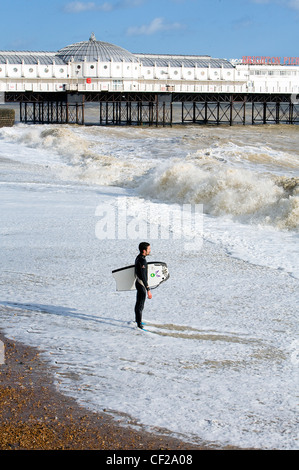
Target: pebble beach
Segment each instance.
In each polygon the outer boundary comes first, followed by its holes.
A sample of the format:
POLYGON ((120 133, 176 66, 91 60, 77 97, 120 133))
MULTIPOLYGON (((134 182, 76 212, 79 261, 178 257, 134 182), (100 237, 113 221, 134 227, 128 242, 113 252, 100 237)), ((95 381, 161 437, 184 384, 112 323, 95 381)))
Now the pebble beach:
POLYGON ((188 443, 165 436, 152 435, 146 432, 131 429, 120 426, 107 415, 91 412, 78 404, 75 400, 60 393, 56 390, 50 368, 40 357, 40 352, 36 349, 7 338, 0 332, 0 340, 5 344, 5 363, 0 366, 0 450, 164 450, 208 450, 209 446, 194 446, 188 443))

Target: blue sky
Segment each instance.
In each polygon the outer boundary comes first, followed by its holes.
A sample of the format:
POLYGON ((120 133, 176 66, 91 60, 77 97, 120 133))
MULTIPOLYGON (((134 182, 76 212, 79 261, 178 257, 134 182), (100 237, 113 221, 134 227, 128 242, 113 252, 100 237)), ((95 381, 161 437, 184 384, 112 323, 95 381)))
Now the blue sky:
POLYGON ((6 2, 2 1, 0 7, 1 28, 0 33, 0 50, 33 50, 56 51, 69 44, 89 39, 91 32, 95 33, 96 39, 118 45, 132 52, 179 54, 203 54, 224 58, 240 58, 244 55, 269 56, 299 56, 299 0, 96 0, 92 1, 52 0, 11 0, 6 2))

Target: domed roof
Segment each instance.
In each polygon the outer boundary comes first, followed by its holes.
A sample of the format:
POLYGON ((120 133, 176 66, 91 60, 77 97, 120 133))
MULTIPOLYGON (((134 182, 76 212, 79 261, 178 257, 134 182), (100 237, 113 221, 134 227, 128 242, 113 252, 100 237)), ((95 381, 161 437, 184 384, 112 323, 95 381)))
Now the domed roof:
POLYGON ((72 60, 76 62, 81 62, 85 60, 88 62, 94 62, 98 60, 105 62, 113 61, 118 62, 122 61, 131 62, 138 62, 138 59, 130 52, 118 46, 108 43, 96 40, 94 33, 92 33, 89 41, 82 41, 65 47, 59 50, 55 55, 67 63, 72 60))

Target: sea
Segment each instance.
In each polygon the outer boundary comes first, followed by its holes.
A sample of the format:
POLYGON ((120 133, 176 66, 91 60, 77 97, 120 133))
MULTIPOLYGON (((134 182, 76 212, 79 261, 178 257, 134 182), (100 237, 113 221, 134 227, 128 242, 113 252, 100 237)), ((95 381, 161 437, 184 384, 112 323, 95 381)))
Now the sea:
POLYGON ((12 128, 0 128, 0 179, 1 255, 0 308, 1 328, 8 337, 37 348, 53 372, 57 388, 92 411, 109 413, 118 424, 176 437, 190 443, 218 448, 233 446, 246 449, 298 449, 298 384, 299 348, 298 327, 299 281, 299 127, 294 125, 226 126, 177 125, 172 127, 72 125, 34 125, 17 122, 12 128), (146 299, 143 315, 145 331, 136 328, 134 312, 135 291, 118 291, 111 271, 134 263, 140 240, 151 243, 150 261, 166 261, 170 278, 152 291, 152 300, 146 299))

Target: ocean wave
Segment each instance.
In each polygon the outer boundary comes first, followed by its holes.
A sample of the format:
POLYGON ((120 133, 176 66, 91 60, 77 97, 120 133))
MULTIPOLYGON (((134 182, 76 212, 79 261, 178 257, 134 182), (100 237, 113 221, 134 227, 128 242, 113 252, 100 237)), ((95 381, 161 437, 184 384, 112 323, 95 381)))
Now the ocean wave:
POLYGON ((298 155, 284 151, 275 150, 265 145, 261 146, 243 143, 243 145, 229 141, 214 144, 214 145, 203 150, 201 149, 191 155, 194 160, 210 157, 221 162, 227 162, 234 166, 240 166, 262 171, 267 171, 267 170, 279 172, 286 170, 298 170, 299 162, 299 155, 298 155))
MULTIPOLYGON (((131 158, 125 151, 118 155, 113 152, 113 147, 109 153, 109 142, 102 146, 101 137, 101 132, 87 132, 75 127, 54 125, 36 126, 21 125, 11 128, 0 129, 0 138, 13 143, 17 143, 21 147, 31 148, 42 151, 37 158, 39 165, 44 165, 49 168, 62 180, 73 180, 83 182, 87 184, 104 185, 133 186, 135 179, 141 176, 151 167, 151 163, 141 159, 131 158)), ((23 161, 22 151, 14 157, 23 161)), ((30 157, 33 163, 34 157, 33 153, 30 157)))
POLYGON ((258 174, 246 169, 233 168, 218 161, 216 163, 211 160, 203 159, 200 164, 186 161, 175 161, 161 167, 156 168, 139 187, 139 193, 144 197, 181 204, 187 203, 202 204, 205 213, 215 216, 230 216, 234 219, 246 223, 255 223, 275 226, 280 229, 299 230, 299 178, 284 178, 258 174))
POLYGON ((88 184, 117 186, 135 188, 139 196, 162 202, 203 204, 204 212, 214 216, 228 216, 243 223, 270 225, 283 230, 299 231, 299 177, 284 176, 284 174, 295 174, 297 156, 265 146, 260 148, 252 143, 237 144, 229 140, 219 139, 207 147, 207 138, 199 149, 201 139, 192 139, 192 146, 187 153, 182 131, 178 130, 170 137, 164 133, 155 134, 153 130, 134 130, 133 135, 129 130, 90 128, 52 125, 38 126, 19 125, 12 128, 1 129, 0 135, 3 139, 42 151, 35 157, 39 164, 43 163, 51 168, 60 179, 78 181, 88 184), (287 167, 289 171, 281 170, 287 167))

